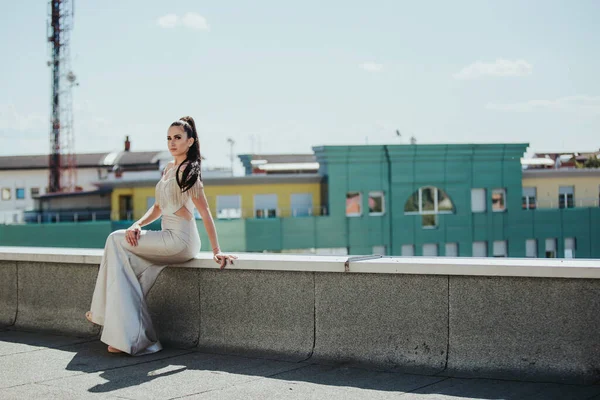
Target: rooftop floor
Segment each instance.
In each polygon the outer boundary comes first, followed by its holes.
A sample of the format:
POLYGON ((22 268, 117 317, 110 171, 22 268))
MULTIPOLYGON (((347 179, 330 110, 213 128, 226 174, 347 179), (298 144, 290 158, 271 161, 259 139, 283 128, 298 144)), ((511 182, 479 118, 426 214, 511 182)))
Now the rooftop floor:
POLYGON ((561 399, 600 399, 600 384, 588 386, 478 379, 465 379, 386 372, 355 367, 298 362, 287 362, 168 348, 153 355, 136 357, 106 353, 106 346, 98 340, 10 330, 1 330, 0 335, 0 399, 42 398, 47 399, 171 399, 175 398, 206 399, 389 399, 393 398, 422 400, 429 399, 561 399))

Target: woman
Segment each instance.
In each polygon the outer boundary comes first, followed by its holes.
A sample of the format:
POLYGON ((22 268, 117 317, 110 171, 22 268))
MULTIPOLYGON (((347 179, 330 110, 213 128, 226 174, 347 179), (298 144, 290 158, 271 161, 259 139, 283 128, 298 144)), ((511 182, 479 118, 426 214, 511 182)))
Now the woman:
POLYGON ((91 308, 85 315, 88 320, 104 327, 100 340, 108 345, 108 351, 112 353, 124 352, 133 355, 154 353, 163 349, 154 330, 145 298, 164 266, 185 262, 193 258, 200 251, 200 240, 193 212, 194 205, 201 215, 212 246, 215 261, 224 269, 228 261, 232 264, 236 256, 223 254, 219 247, 216 229, 204 194, 201 173, 201 163, 197 131, 193 118, 186 116, 170 125, 167 136, 169 150, 175 159, 165 167, 162 177, 156 185, 155 203, 143 217, 126 230, 118 230, 110 234, 106 243, 93 296, 91 308), (154 221, 162 216, 162 231, 141 231, 142 227, 154 221))

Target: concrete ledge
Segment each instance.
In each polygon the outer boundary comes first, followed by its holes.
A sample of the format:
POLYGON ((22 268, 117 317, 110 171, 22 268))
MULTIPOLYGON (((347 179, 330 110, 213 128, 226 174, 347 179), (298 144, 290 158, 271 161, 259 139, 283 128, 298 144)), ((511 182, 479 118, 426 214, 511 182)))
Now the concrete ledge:
MULTIPOLYGON (((165 269, 148 295, 149 306, 162 341, 181 347, 196 347, 215 352, 261 355, 293 361, 310 360, 375 365, 388 369, 444 375, 587 383, 600 380, 600 278, 598 260, 566 260, 407 258, 360 259, 341 257, 292 256, 243 254, 233 267, 220 271, 209 254, 201 253, 195 260, 165 269)), ((81 250, 70 252, 61 259, 62 248, 40 252, 0 249, 0 324, 11 325, 18 329, 39 330, 82 336, 97 336, 100 330, 86 321, 84 315, 90 304, 102 252, 81 250)))
POLYGON ((65 333, 80 336, 91 336, 98 335, 99 328, 85 320, 85 312, 89 310, 98 270, 87 265, 65 265, 53 263, 18 262, 18 315, 14 326, 18 329, 31 330, 39 330, 58 333, 65 333))
MULTIPOLYGON (((374 273, 391 274, 493 276, 511 276, 534 277, 600 279, 600 260, 592 259, 540 259, 518 258, 474 258, 446 257, 385 257, 374 259, 362 259, 355 257, 292 255, 248 253, 233 253, 239 255, 239 260, 228 270, 263 270, 282 271, 374 273)), ((0 247, 0 261, 26 261, 71 264, 83 264, 100 265, 103 250, 93 249, 42 248, 24 247, 0 247)), ((212 253, 200 252, 193 261, 172 267, 211 269, 218 269, 218 265, 212 260, 212 253)))
POLYGON ((450 277, 450 349, 448 370, 462 376, 496 377, 533 380, 548 379, 555 381, 574 380, 580 383, 592 383, 600 378, 600 280, 582 280, 488 277, 450 277))
POLYGON ((15 322, 17 314, 17 263, 13 261, 0 261, 0 328, 10 326, 12 326, 15 322))
POLYGON ((200 330, 200 270, 196 269, 172 268, 165 268, 159 276, 155 284, 149 292, 147 301, 158 336, 163 343, 186 348, 197 346, 200 330))
POLYGON ((281 271, 214 271, 204 270, 201 275, 200 283, 201 287, 201 332, 198 347, 204 350, 238 354, 261 355, 297 361, 307 359, 311 354, 314 338, 314 282, 312 274, 299 272, 290 273, 281 271))
POLYGON ((441 372, 445 367, 448 342, 448 278, 443 276, 417 275, 345 274, 322 274, 316 274, 316 343, 313 357, 318 360, 329 360, 370 364, 387 369, 401 369, 408 372, 431 373, 441 372))

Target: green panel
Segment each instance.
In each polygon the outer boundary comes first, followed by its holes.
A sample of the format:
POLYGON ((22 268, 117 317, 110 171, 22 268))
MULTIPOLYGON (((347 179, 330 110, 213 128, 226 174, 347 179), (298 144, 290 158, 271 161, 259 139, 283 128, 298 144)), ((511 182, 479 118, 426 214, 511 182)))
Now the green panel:
POLYGON ((111 221, 98 221, 96 222, 62 223, 44 224, 8 225, 0 225, 0 246, 24 246, 47 247, 84 248, 104 248, 106 239, 111 232, 111 221))
POLYGON ((348 243, 347 226, 346 217, 337 218, 329 216, 330 217, 318 217, 316 220, 316 236, 317 238, 316 243, 318 248, 348 248, 348 243))
MULTIPOLYGON (((589 219, 590 231, 589 243, 590 253, 588 254, 583 254, 582 257, 593 258, 600 258, 600 208, 594 208, 590 210, 590 215, 589 219)), ((579 253, 575 254, 579 257, 579 253)), ((585 238, 581 239, 585 241, 585 238)))
MULTIPOLYGON (((245 220, 238 219, 226 220, 218 220, 214 220, 220 247, 223 252, 242 252, 247 251, 246 246, 246 227, 245 220)), ((202 220, 198 219, 196 221, 201 241, 201 251, 212 252, 212 247, 202 220)))
POLYGON ((279 251, 282 249, 282 235, 281 218, 274 218, 272 219, 249 219, 245 220, 246 224, 246 250, 250 252, 279 251))
POLYGON ((384 245, 389 247, 389 218, 386 218, 384 214, 384 216, 373 216, 369 217, 369 223, 367 227, 368 231, 367 239, 370 246, 384 245))
POLYGON ((368 246, 361 245, 357 245, 355 246, 350 246, 349 249, 349 254, 354 256, 359 255, 372 255, 373 251, 372 247, 368 246))
POLYGON ((299 249, 316 248, 317 246, 316 229, 316 219, 321 217, 299 217, 297 218, 284 218, 281 220, 282 234, 282 249, 299 249))

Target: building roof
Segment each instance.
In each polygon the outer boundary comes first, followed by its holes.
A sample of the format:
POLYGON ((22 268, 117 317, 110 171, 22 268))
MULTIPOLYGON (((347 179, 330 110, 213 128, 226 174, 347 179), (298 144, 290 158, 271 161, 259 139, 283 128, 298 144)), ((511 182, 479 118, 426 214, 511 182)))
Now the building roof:
MULTIPOLYGON (((109 153, 87 153, 75 155, 77 168, 97 168, 102 166, 111 167, 117 165, 127 168, 155 165, 158 165, 158 157, 164 152, 154 151, 141 152, 121 151, 109 153)), ((20 170, 43 169, 49 169, 49 155, 43 155, 0 156, 0 170, 20 170)))
POLYGON ((98 195, 107 194, 111 192, 111 190, 107 188, 101 188, 101 189, 90 191, 68 192, 49 193, 41 195, 37 197, 41 200, 56 198, 69 197, 77 197, 94 196, 98 195))
POLYGON ((310 173, 315 172, 319 169, 319 165, 314 154, 242 154, 238 156, 244 166, 246 175, 251 175, 254 173, 267 173, 271 174, 276 173, 289 173, 295 171, 298 173, 310 173))
POLYGON ((527 169, 523 170, 522 174, 523 178, 544 178, 567 177, 589 177, 600 178, 600 168, 560 168, 556 169, 553 168, 549 169, 527 169))
MULTIPOLYGON (((234 185, 258 185, 262 184, 311 183, 320 183, 324 178, 318 174, 310 173, 312 174, 276 175, 254 175, 227 177, 209 177, 202 179, 205 184, 211 186, 234 185)), ((101 189, 128 187, 148 187, 157 185, 158 179, 141 179, 136 181, 132 180, 125 181, 117 180, 111 180, 101 181, 93 183, 101 189)))

